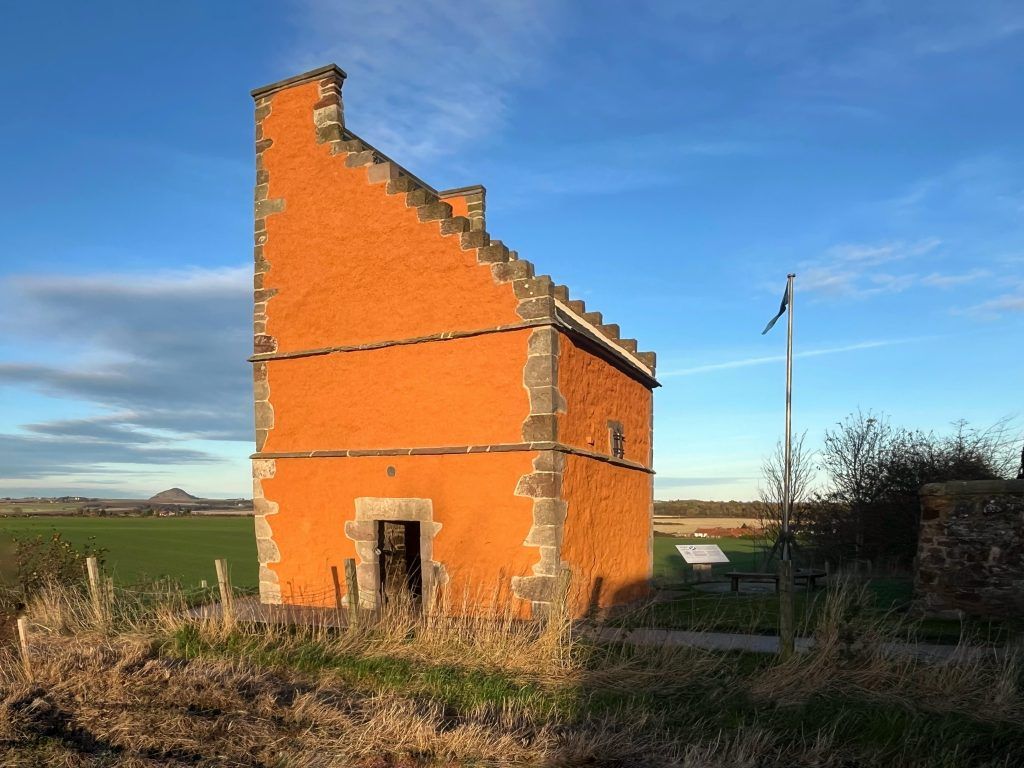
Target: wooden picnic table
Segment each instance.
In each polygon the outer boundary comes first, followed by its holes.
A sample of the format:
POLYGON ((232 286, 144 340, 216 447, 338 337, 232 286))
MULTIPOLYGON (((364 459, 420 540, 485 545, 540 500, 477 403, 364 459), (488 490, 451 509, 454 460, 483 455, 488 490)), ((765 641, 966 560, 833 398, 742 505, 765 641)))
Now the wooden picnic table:
MULTIPOLYGON (((731 579, 731 592, 738 592, 740 581, 774 582, 778 592, 778 577, 776 573, 758 572, 747 572, 733 571, 726 574, 731 579)), ((805 569, 794 572, 794 582, 803 581, 807 583, 808 589, 813 591, 816 587, 816 579, 823 578, 827 575, 824 570, 812 569, 805 569)))

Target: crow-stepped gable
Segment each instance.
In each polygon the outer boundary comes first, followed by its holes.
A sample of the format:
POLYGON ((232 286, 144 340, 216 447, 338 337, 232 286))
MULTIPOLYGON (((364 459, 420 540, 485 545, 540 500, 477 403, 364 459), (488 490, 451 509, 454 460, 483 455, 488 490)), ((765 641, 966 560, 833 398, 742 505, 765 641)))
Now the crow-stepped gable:
POLYGON ((256 107, 254 374, 256 441, 253 468, 261 599, 269 603, 332 605, 340 598, 334 577, 348 558, 356 559, 360 601, 373 608, 401 592, 430 605, 442 587, 459 598, 510 599, 522 614, 543 613, 554 597, 561 568, 572 569, 572 610, 626 603, 646 595, 652 564, 652 423, 655 358, 586 306, 487 231, 483 186, 438 191, 348 129, 342 102, 344 72, 333 64, 253 91, 256 107))

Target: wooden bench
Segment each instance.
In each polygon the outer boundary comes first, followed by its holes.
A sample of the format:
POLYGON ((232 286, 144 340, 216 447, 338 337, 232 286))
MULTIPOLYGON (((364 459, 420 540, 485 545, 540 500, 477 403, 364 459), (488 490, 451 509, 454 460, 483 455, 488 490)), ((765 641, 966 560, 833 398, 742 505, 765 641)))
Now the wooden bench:
POLYGON ((776 574, 772 573, 742 572, 735 571, 725 574, 731 579, 731 592, 739 592, 739 581, 752 581, 763 582, 770 581, 775 583, 777 588, 778 578, 776 574))
POLYGON ((794 582, 798 582, 802 581, 806 582, 808 589, 812 592, 816 587, 816 580, 820 578, 825 578, 827 574, 824 570, 810 569, 807 569, 794 572, 794 582))
MULTIPOLYGON (((733 571, 726 574, 731 579, 731 592, 738 592, 740 581, 774 582, 778 591, 778 577, 776 573, 756 572, 743 572, 733 571)), ((814 591, 817 579, 825 577, 827 572, 821 570, 809 569, 794 572, 794 582, 806 582, 808 589, 814 591)))

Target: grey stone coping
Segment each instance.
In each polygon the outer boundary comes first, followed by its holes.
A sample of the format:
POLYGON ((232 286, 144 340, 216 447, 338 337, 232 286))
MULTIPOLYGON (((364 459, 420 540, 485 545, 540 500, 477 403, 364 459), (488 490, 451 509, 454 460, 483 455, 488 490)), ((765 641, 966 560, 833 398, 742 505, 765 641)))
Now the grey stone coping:
POLYGON ((338 76, 343 80, 348 76, 338 65, 331 63, 303 73, 259 87, 251 91, 251 96, 255 99, 268 95, 282 89, 305 82, 322 78, 326 75, 338 76))
POLYGON ((459 196, 468 194, 477 193, 486 194, 486 188, 481 184, 471 185, 438 191, 438 196, 443 199, 447 197, 459 196))

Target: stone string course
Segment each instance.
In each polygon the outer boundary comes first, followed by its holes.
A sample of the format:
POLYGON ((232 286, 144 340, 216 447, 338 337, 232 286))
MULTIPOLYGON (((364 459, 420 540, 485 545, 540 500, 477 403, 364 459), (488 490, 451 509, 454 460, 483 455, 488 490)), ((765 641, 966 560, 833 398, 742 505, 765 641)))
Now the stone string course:
POLYGON ((343 345, 285 352, 266 353, 250 356, 250 362, 285 359, 291 359, 341 353, 376 350, 390 347, 442 341, 456 340, 490 334, 516 331, 551 324, 544 321, 521 321, 518 322, 484 328, 459 331, 448 331, 393 340, 387 340, 354 345, 343 345))
POLYGON ((654 475, 654 470, 640 463, 552 441, 537 441, 533 442, 475 445, 447 446, 427 446, 374 449, 335 449, 289 452, 262 452, 251 454, 250 459, 295 459, 318 458, 356 458, 390 456, 436 455, 518 452, 553 451, 568 455, 576 455, 654 475))
POLYGON ((915 607, 926 615, 957 618, 967 615, 990 618, 1024 617, 1024 480, 952 482, 927 485, 921 490, 921 520, 915 578, 915 607))

